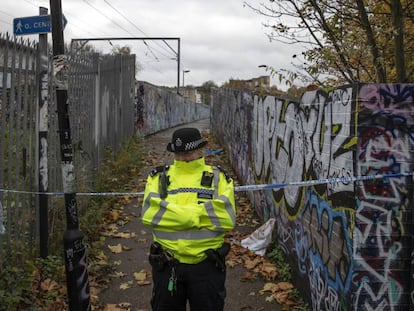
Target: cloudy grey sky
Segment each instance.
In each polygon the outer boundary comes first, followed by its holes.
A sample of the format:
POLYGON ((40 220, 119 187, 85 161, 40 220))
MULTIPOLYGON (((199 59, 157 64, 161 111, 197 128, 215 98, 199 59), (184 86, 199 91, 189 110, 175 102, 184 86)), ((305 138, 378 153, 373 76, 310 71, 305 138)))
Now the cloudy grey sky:
MULTIPOLYGON (((181 44, 180 49, 181 53, 180 84, 182 84, 182 70, 190 70, 184 76, 185 84, 200 85, 206 81, 211 80, 220 85, 230 79, 247 79, 269 74, 266 70, 257 66, 263 64, 278 68, 291 68, 291 55, 298 52, 297 47, 287 46, 277 42, 270 42, 263 24, 269 21, 266 17, 259 15, 244 5, 244 0, 61 0, 63 13, 68 22, 64 31, 64 40, 69 43, 74 38, 141 37, 179 37, 181 44)), ((177 41, 113 41, 92 42, 102 52, 110 51, 111 45, 130 46, 142 68, 137 78, 158 85, 176 86, 177 82, 177 65, 176 56, 172 50, 177 51, 177 41)), ((49 0, 3 0, 0 9, 0 33, 13 33, 13 18, 39 15, 39 6, 49 8, 49 0)), ((251 5, 266 1, 254 0, 247 0, 251 5)), ((37 35, 29 35, 24 38, 37 39, 37 35)), ((271 84, 278 85, 276 79, 272 79, 271 84)))

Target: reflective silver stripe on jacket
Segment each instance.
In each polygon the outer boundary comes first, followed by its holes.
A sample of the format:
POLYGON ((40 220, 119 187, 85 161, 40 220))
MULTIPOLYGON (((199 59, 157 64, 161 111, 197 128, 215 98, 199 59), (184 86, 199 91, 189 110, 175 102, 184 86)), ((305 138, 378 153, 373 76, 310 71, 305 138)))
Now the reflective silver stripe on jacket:
POLYGON ((218 194, 218 187, 220 175, 220 171, 215 167, 213 167, 213 171, 214 179, 213 184, 214 182, 214 198, 217 198, 218 194))
POLYGON ((154 216, 152 220, 152 225, 157 226, 160 222, 161 221, 164 214, 167 210, 167 208, 166 208, 169 203, 165 201, 162 200, 160 203, 160 207, 156 214, 154 216))
MULTIPOLYGON (((222 228, 218 218, 215 212, 212 204, 210 200, 209 202, 204 203, 204 205, 211 221, 216 227, 218 230, 222 230, 222 228)), ((227 197, 223 195, 218 198, 224 202, 226 211, 231 218, 232 223, 235 223, 236 219, 236 216, 231 203, 227 197)))
POLYGON ((153 232, 154 236, 158 239, 174 241, 180 240, 199 240, 204 239, 215 238, 223 235, 224 233, 225 232, 214 231, 208 230, 184 231, 164 232, 166 231, 153 230, 153 232))
POLYGON ((200 188, 180 188, 176 189, 170 190, 167 192, 170 196, 171 194, 186 193, 196 193, 209 194, 213 195, 214 193, 214 191, 200 188))
MULTIPOLYGON (((235 223, 236 217, 231 203, 227 197, 222 195, 218 198, 218 187, 220 176, 220 171, 215 167, 213 168, 214 182, 214 190, 210 190, 198 188, 181 188, 172 190, 167 193, 172 194, 176 194, 182 192, 188 193, 189 192, 200 192, 213 194, 213 198, 222 200, 224 203, 226 211, 231 218, 231 222, 235 223)), ((212 224, 216 226, 217 230, 222 231, 223 229, 220 223, 219 218, 216 214, 213 205, 211 201, 208 201, 203 204, 207 213, 212 224)), ((157 226, 161 221, 163 216, 167 210, 167 205, 169 204, 167 201, 161 200, 160 204, 159 209, 153 218, 151 222, 153 226, 157 226)), ((144 203, 142 211, 142 215, 144 215, 150 205, 151 198, 158 198, 160 197, 159 193, 155 192, 150 192, 147 197, 144 203)))
POLYGON ((150 202, 151 198, 156 197, 154 198, 158 198, 160 197, 159 193, 154 192, 150 192, 146 198, 143 205, 141 213, 141 215, 144 215, 149 207, 150 206, 150 202))

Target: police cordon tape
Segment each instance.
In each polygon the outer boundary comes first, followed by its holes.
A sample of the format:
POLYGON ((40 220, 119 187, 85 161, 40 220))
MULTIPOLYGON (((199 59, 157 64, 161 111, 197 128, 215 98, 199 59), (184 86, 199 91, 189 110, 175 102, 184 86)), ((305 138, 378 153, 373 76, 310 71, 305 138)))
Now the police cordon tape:
MULTIPOLYGON (((385 179, 406 177, 410 177, 414 176, 414 172, 407 173, 399 173, 381 174, 350 177, 325 178, 316 180, 278 183, 235 186, 234 189, 236 192, 249 191, 255 191, 277 189, 295 186, 297 187, 310 186, 322 184, 348 183, 353 182, 380 179, 385 179)), ((145 192, 77 192, 76 195, 81 196, 143 196, 145 192)), ((0 189, 0 193, 28 194, 33 195, 63 196, 65 192, 47 192, 25 191, 16 190, 0 189)))

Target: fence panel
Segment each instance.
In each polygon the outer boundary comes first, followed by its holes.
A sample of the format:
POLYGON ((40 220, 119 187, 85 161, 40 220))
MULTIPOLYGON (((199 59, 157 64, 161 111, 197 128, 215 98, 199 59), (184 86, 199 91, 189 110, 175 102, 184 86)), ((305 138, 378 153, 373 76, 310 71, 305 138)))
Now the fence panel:
MULTIPOLYGON (((39 188, 39 166, 43 175, 41 181, 46 183, 48 192, 62 192, 62 183, 57 108, 53 83, 52 56, 49 54, 48 79, 41 74, 38 67, 40 63, 38 44, 6 35, 0 37, 0 266, 6 265, 18 258, 14 263, 22 262, 26 259, 39 256, 39 205, 36 193, 39 188), (46 119, 46 133, 40 141, 42 145, 39 150, 39 124, 40 114, 46 119), (44 101, 41 105, 48 105, 39 111, 39 95, 44 101), (39 151, 47 154, 47 158, 39 157, 39 151), (41 82, 42 89, 38 88, 41 82)), ((103 157, 105 146, 110 146, 115 152, 123 140, 134 134, 134 108, 135 56, 101 56, 96 53, 69 55, 68 100, 76 175, 93 192, 93 176, 103 157), (84 181, 85 176, 90 179, 84 181)), ((62 237, 57 233, 65 228, 56 228, 55 218, 64 219, 65 211, 58 206, 60 195, 48 195, 49 233, 49 243, 59 244, 62 237)))
POLYGON ((0 139, 0 186, 2 190, 0 194, 0 262, 12 260, 24 260, 23 254, 32 254, 34 250, 34 243, 37 234, 36 229, 37 213, 35 196, 22 193, 22 191, 34 191, 36 186, 34 179, 36 167, 35 159, 36 137, 36 113, 37 95, 36 64, 37 48, 34 43, 6 36, 0 38, 0 105, 1 112, 0 125, 1 132, 0 139), (4 192, 5 189, 17 190, 4 192))

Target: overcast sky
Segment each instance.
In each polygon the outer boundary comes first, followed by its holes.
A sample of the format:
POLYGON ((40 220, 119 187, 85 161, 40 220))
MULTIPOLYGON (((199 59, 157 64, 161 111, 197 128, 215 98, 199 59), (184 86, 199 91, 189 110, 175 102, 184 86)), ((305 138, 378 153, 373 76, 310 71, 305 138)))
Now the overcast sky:
MULTIPOLYGON (((292 54, 297 53, 297 47, 287 46, 277 42, 270 42, 266 34, 267 30, 262 24, 269 21, 266 17, 259 15, 244 5, 244 0, 61 0, 63 13, 68 21, 64 33, 65 42, 70 43, 71 39, 119 37, 153 37, 162 38, 171 37, 180 37, 180 57, 181 61, 180 74, 180 84, 182 84, 183 70, 190 70, 184 76, 184 84, 200 85, 204 82, 211 80, 220 85, 230 79, 247 79, 269 74, 265 69, 257 67, 263 64, 278 68, 291 68, 292 54)), ((176 40, 158 41, 114 41, 91 42, 99 51, 106 52, 111 49, 111 45, 130 46, 142 68, 137 78, 158 85, 177 86, 177 68, 176 53, 178 49, 176 40)), ((39 15, 39 6, 49 8, 49 0, 3 0, 0 9, 0 33, 13 33, 13 18, 35 16, 39 15)), ((267 0, 246 0, 253 5, 267 0)), ((27 35, 23 38, 37 39, 38 35, 27 35)), ((275 79, 270 82, 282 88, 275 79)))

